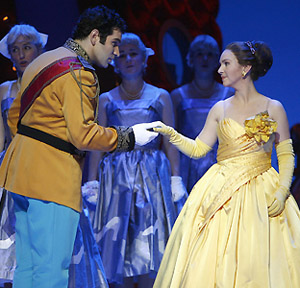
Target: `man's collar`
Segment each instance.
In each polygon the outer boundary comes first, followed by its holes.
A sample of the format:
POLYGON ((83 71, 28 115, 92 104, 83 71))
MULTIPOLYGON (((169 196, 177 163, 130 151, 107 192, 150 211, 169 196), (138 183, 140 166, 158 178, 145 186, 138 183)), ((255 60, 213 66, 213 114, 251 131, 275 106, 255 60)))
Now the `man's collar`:
POLYGON ((85 61, 89 62, 89 64, 91 64, 90 59, 87 53, 80 45, 80 44, 75 41, 71 38, 70 38, 64 43, 63 47, 64 47, 76 53, 77 55, 82 57, 85 61))

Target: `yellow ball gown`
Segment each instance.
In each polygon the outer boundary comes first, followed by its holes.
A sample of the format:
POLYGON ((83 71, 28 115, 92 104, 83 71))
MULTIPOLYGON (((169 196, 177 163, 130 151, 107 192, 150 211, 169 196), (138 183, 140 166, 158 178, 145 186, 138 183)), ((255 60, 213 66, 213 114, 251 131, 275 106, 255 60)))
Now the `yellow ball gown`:
POLYGON ((279 181, 278 171, 271 167, 271 154, 274 141, 274 134, 262 130, 252 133, 247 133, 245 128, 231 118, 225 118, 219 124, 217 133, 219 142, 217 161, 195 185, 172 230, 154 286, 156 288, 174 287, 187 288, 244 288, 248 287, 255 288, 300 288, 300 211, 293 197, 289 197, 286 202, 285 209, 281 215, 273 218, 268 217, 268 206, 271 202, 279 181), (262 138, 267 142, 261 142, 262 138))

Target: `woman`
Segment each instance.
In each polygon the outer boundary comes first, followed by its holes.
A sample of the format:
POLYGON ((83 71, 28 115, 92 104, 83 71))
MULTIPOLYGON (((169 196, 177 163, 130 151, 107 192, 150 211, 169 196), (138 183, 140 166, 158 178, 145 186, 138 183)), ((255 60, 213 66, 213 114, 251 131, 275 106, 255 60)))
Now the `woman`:
MULTIPOLYGON (((175 208, 172 201, 171 184, 177 189, 181 187, 180 177, 171 177, 171 169, 173 175, 178 175, 178 169, 176 165, 176 149, 171 148, 168 141, 164 141, 165 154, 161 149, 161 136, 142 147, 135 147, 134 151, 119 153, 109 153, 104 156, 99 163, 101 155, 92 154, 90 158, 89 179, 95 180, 99 171, 100 194, 97 203, 93 221, 93 227, 100 249, 108 282, 112 284, 120 284, 124 283, 124 287, 133 287, 135 282, 139 282, 139 287, 152 287, 164 250, 167 240, 176 217, 175 208), (174 185, 177 181, 179 185, 174 185)), ((143 122, 151 122, 157 120, 165 121, 169 125, 173 125, 172 103, 169 94, 164 90, 144 82, 143 78, 148 56, 153 54, 153 50, 146 47, 137 35, 130 33, 125 33, 119 46, 120 56, 114 60, 115 69, 122 79, 122 84, 108 92, 101 95, 99 101, 99 125, 123 125, 127 126, 143 122)), ((177 201, 185 193, 182 189, 182 194, 175 196, 177 201)))
MULTIPOLYGON (((32 26, 24 24, 13 26, 8 33, 0 42, 0 53, 11 60, 16 70, 18 78, 15 80, 3 82, 0 86, 1 112, 0 123, 0 165, 2 161, 6 150, 11 140, 10 132, 7 123, 7 114, 10 107, 19 90, 21 78, 26 67, 38 56, 43 52, 43 49, 47 42, 48 35, 39 32, 32 26)), ((15 220, 13 210, 13 201, 9 193, 1 188, 1 209, 0 213, 1 217, 0 228, 0 279, 5 279, 6 283, 6 287, 10 287, 8 281, 12 281, 14 269, 16 264, 15 259, 15 235, 14 226, 15 220)))
POLYGON ((232 97, 216 103, 210 111, 204 128, 195 140, 188 139, 162 123, 156 123, 162 127, 153 129, 166 135, 175 146, 190 157, 199 158, 210 150, 218 139, 219 143, 217 161, 195 185, 173 228, 154 286, 159 288, 168 287, 229 287, 300 287, 300 212, 294 199, 289 192, 294 166, 294 156, 289 131, 287 116, 281 103, 258 93, 253 82, 265 74, 270 69, 273 59, 270 49, 265 43, 256 41, 230 43, 221 56, 219 70, 224 86, 234 88, 236 92, 232 97), (279 175, 271 166, 271 150, 275 142, 279 166, 279 175))
MULTIPOLYGON (((220 53, 218 44, 214 38, 208 35, 199 35, 191 42, 186 59, 188 65, 193 72, 193 77, 192 81, 172 91, 171 95, 174 107, 175 123, 176 130, 187 137, 194 139, 202 129, 209 111, 216 102, 223 100, 233 95, 234 91, 230 87, 225 87, 216 81, 216 71, 218 67, 218 61, 220 53)), ((206 156, 201 159, 191 159, 180 152, 180 174, 189 193, 200 177, 202 177, 209 167, 216 162, 216 156, 217 146, 216 144, 206 156)))

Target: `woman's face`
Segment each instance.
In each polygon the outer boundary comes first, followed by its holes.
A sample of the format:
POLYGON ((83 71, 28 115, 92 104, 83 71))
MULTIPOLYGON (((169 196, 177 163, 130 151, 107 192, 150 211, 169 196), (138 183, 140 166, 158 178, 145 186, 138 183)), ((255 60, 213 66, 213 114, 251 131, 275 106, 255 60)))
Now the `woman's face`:
POLYGON ((207 73, 211 74, 214 73, 218 66, 218 56, 208 47, 198 47, 193 53, 192 60, 192 64, 194 68, 195 74, 200 73, 207 73))
POLYGON ((125 77, 130 77, 130 78, 138 76, 142 74, 143 74, 144 66, 144 58, 140 50, 136 45, 132 44, 126 44, 122 45, 122 43, 119 48, 120 54, 120 56, 115 59, 116 65, 116 66, 119 70, 122 78, 125 77))
POLYGON ((223 85, 235 88, 238 83, 243 79, 242 73, 244 68, 244 66, 240 65, 235 55, 229 50, 224 50, 220 58, 220 66, 218 70, 218 72, 220 75, 222 79, 223 85))
POLYGON ((11 59, 18 73, 18 74, 22 75, 27 66, 39 55, 39 53, 38 49, 35 44, 31 43, 31 42, 27 37, 20 35, 12 45, 11 44, 10 51, 11 59))

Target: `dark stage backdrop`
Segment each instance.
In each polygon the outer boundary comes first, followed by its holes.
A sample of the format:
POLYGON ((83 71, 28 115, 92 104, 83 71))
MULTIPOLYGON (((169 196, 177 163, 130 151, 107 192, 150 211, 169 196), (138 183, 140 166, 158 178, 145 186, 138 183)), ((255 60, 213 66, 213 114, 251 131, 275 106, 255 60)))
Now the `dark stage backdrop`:
MULTIPOLYGON (((222 34, 216 20, 219 10, 219 0, 126 0, 111 0, 107 1, 87 0, 47 0, 43 1, 37 0, 26 1, 22 0, 8 0, 0 5, 9 6, 1 10, 1 15, 9 10, 10 20, 1 23, 1 37, 5 35, 14 23, 25 23, 33 25, 41 32, 49 34, 49 38, 46 50, 52 49, 63 44, 66 38, 70 36, 71 31, 80 13, 85 9, 100 4, 104 4, 120 13, 128 25, 128 31, 138 34, 147 46, 152 48, 156 55, 149 58, 147 73, 145 77, 147 81, 170 91, 176 87, 188 81, 191 77, 191 72, 187 67, 185 58, 190 41, 197 35, 205 33, 212 35, 222 48, 222 34)), ((107 69, 97 69, 100 79, 102 90, 104 92, 114 87, 119 80, 111 67, 107 69)), ((0 65, 5 66, 5 71, 0 77, 0 82, 17 77, 11 70, 11 64, 1 56, 0 65)))

